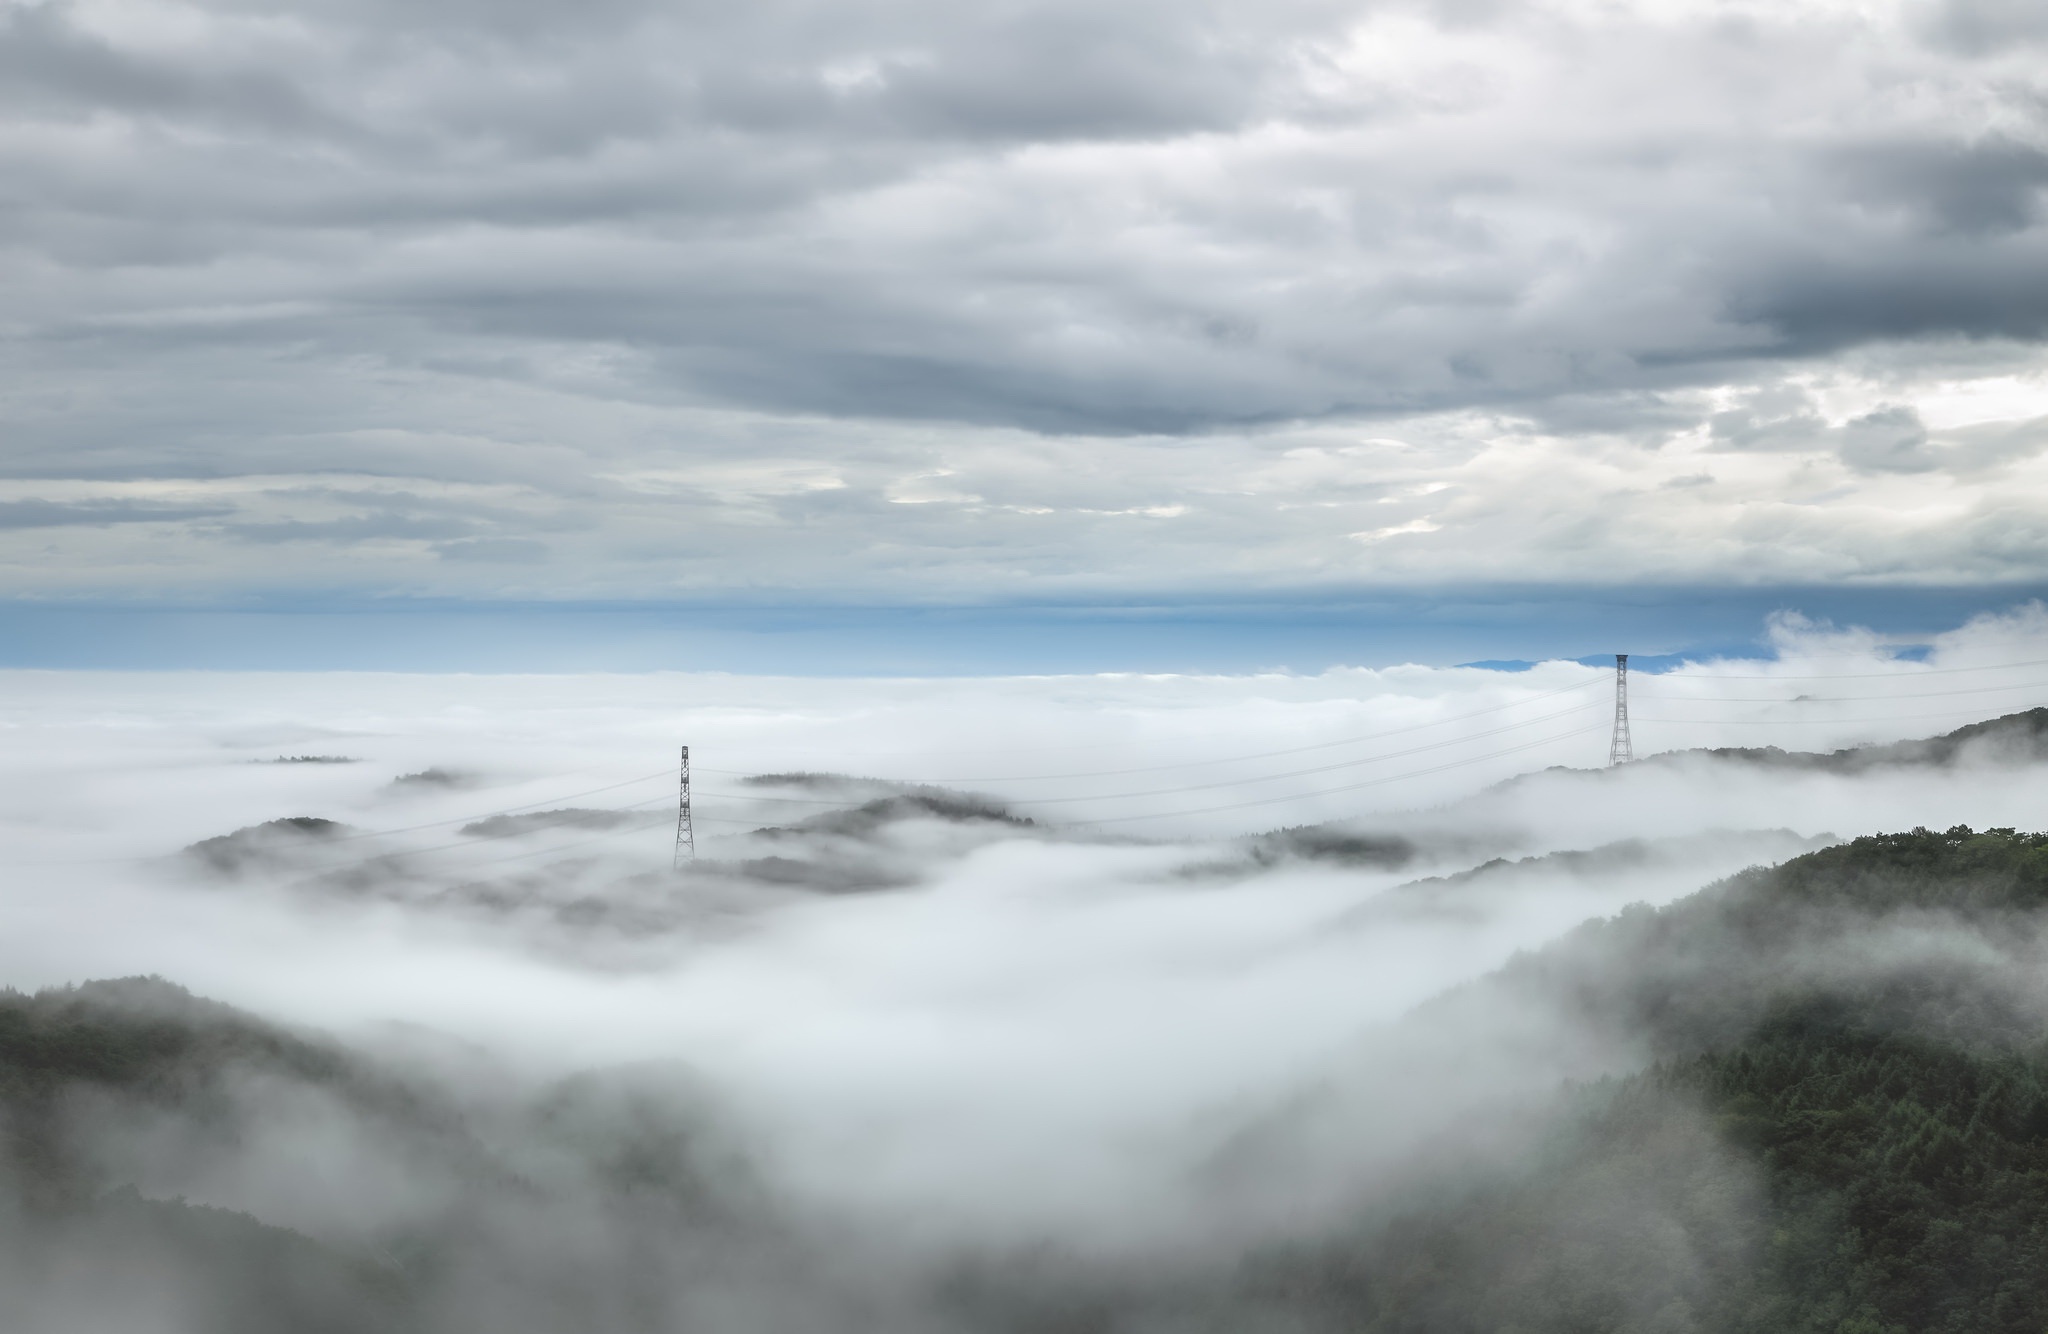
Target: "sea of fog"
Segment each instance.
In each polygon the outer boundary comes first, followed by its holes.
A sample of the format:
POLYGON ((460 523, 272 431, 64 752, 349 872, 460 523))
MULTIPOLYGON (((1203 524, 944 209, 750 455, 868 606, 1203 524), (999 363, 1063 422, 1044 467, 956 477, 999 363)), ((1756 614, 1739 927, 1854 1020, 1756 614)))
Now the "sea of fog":
MULTIPOLYGON (((1410 666, 1298 674, 855 680, 670 674, 580 677, 6 672, 0 693, 0 983, 20 989, 148 973, 263 1015, 403 1052, 539 1078, 627 1063, 680 1063, 721 1103, 777 1186, 819 1207, 946 1235, 1129 1235, 1162 1225, 1177 1181, 1241 1119, 1311 1086, 1376 1026, 1591 917, 1680 897, 1720 877, 1857 834, 1919 826, 2040 826, 2048 773, 1987 762, 1848 775, 1690 760, 1604 771, 1614 704, 1612 669, 1554 661, 1520 672, 1410 666), (677 747, 692 748, 697 858, 672 870, 677 747), (210 859, 180 849, 300 816, 336 823, 218 842, 210 859)), ((1964 625, 1905 662, 1873 636, 1786 620, 1772 628, 1775 659, 1698 663, 1632 682, 1636 754, 1725 745, 1817 750, 1923 736, 2048 702, 2048 616, 2037 607, 1964 625)))

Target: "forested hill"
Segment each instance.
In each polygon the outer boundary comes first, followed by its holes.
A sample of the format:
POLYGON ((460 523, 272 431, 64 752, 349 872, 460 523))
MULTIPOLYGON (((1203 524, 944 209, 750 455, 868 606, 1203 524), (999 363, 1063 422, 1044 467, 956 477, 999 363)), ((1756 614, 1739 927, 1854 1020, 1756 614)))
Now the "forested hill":
POLYGON ((1793 1331, 1834 1334, 2037 1333, 2048 1325, 2048 983, 2042 970, 2048 836, 1961 829, 1864 838, 1741 876, 1657 913, 1641 908, 1585 929, 1442 1004, 1558 1004, 1615 1035, 1637 1033, 1661 1059, 1645 1072, 1570 1093, 1565 1127, 1529 1172, 1344 1241, 1273 1255, 1250 1288, 1325 1327, 1406 1332, 1793 1331))
MULTIPOLYGON (((1485 1124, 1454 1118, 1414 1146, 1423 1166, 1388 1192, 1360 1191, 1348 1215, 1226 1263, 1134 1280, 1129 1274, 979 1271, 958 1327, 1054 1334, 1213 1334, 1250 1329, 1330 1334, 2035 1334, 2048 1326, 2048 979, 2041 965, 2048 904, 2048 836, 1960 829, 1865 838, 1732 878, 1660 911, 1640 907, 1593 924, 1423 1008, 1402 1024, 1421 1040, 1364 1046, 1353 1074, 1370 1099, 1420 1098, 1431 1069, 1469 1079, 1474 1063, 1512 1061, 1530 1035, 1571 1032, 1585 1045, 1638 1053, 1634 1074, 1562 1086, 1532 1104, 1511 1158, 1472 1168, 1487 1153, 1485 1124), (1373 1063, 1437 1043, 1419 1064, 1373 1063), (1490 1026, 1504 1043, 1462 1042, 1490 1026)), ((1324 1136, 1371 1134, 1372 1106, 1338 1102, 1324 1136)), ((1283 1116, 1268 1133, 1310 1135, 1302 1120, 1283 1116)))
POLYGON ((0 991, 0 1332, 22 1334, 503 1334, 653 1334, 690 1325, 689 1300, 757 1264, 796 1264, 761 1227, 739 1167, 708 1133, 693 1089, 657 1069, 578 1078, 519 1098, 456 1098, 443 1080, 420 1081, 322 1037, 290 1031, 153 978, 132 978, 26 994, 0 991))
POLYGON ((273 1090, 299 1089, 351 1111, 397 1141, 446 1132, 429 1110, 330 1045, 292 1035, 153 978, 131 978, 25 994, 0 992, 0 1281, 11 1329, 69 1334, 96 1320, 109 1329, 209 1328, 225 1334, 260 1334, 288 1328, 319 1334, 404 1328, 404 1276, 369 1255, 264 1223, 248 1213, 141 1195, 134 1179, 150 1172, 118 1148, 171 1127, 182 1164, 235 1157, 235 1146, 277 1130, 242 1092, 258 1082, 273 1090))

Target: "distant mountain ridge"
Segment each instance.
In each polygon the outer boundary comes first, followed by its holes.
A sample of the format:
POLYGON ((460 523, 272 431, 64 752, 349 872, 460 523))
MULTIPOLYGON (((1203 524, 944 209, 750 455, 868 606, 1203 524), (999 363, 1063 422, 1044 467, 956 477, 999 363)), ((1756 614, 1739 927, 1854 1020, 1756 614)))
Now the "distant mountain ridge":
POLYGON ((1633 762, 1639 765, 1670 763, 1685 757, 1700 756, 1761 766, 1832 773, 1853 774, 1890 766, 1949 766, 1969 752, 2004 763, 2037 763, 2048 759, 2048 706, 1970 724, 1936 737, 1839 749, 1831 752, 1787 751, 1777 747, 1695 748, 1658 754, 1633 762))

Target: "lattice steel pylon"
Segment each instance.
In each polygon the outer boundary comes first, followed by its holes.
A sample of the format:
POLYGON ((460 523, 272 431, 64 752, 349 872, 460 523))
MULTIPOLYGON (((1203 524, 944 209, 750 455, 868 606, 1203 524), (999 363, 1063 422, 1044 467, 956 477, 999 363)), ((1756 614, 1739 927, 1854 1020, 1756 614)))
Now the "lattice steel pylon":
POLYGON ((680 751, 680 795, 674 854, 672 866, 679 869, 686 861, 694 861, 695 855, 690 766, 690 749, 686 744, 680 751))
POLYGON ((1627 694, 1627 654, 1616 654, 1615 714, 1608 766, 1631 762, 1633 758, 1627 694))

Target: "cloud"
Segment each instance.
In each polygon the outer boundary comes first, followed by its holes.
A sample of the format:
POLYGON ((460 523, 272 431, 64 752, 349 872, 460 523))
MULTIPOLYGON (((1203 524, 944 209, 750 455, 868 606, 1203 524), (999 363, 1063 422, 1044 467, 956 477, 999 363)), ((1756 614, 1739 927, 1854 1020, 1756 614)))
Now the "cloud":
POLYGON ((385 514, 315 522, 239 523, 228 525, 226 530, 240 540, 257 543, 308 542, 332 542, 349 543, 381 539, 445 539, 466 533, 470 526, 456 521, 385 514))
POLYGON ((175 563, 74 524, 58 545, 0 551, 35 589, 122 596, 162 580, 197 596, 316 586, 446 596, 656 597, 731 586, 914 598, 1584 577, 1592 570, 1711 582, 1894 576, 1891 553, 1958 583, 2039 574, 1976 510, 2044 485, 2019 454, 1953 448, 1959 436, 2042 418, 2043 170, 2022 11, 1990 5, 1835 7, 1533 6, 1040 0, 967 10, 904 0, 680 8, 625 1, 576 8, 309 4, 267 18, 229 4, 12 4, 0 19, 0 191, 7 199, 6 476, 50 485, 16 502, 87 503, 62 487, 203 479, 277 493, 173 524, 175 563), (351 518, 278 484, 353 473, 417 493, 435 484, 520 486, 526 499, 501 516, 351 518), (714 476, 747 458, 837 485, 764 491, 679 483, 661 495, 618 478, 714 476), (1707 422, 1712 442, 1785 457, 1677 498, 1707 422), (1969 423, 1941 419, 1929 404, 1961 384, 2019 379, 2032 397, 1969 423), (1274 464, 1393 438, 1407 447, 1358 459, 1343 494, 1274 464), (1890 484, 1910 471, 1962 490, 1938 527, 1890 484), (1871 416, 1919 411, 1926 445, 1877 440, 1871 416), (1834 485, 1854 488, 1841 513, 1770 516, 1834 485), (939 476, 957 502, 888 503, 939 476), (1645 539, 1677 522, 1692 534, 1682 555, 1645 539), (454 551, 528 552, 520 562, 449 558, 454 551), (1839 477, 1799 471, 1829 450, 1839 477), (1357 512, 1399 492, 1408 512, 1357 512), (1807 528, 1793 547, 1755 529, 1807 528), (1789 385, 1814 403, 1777 412, 1789 385))
POLYGON ((78 526, 97 527, 119 524, 156 523, 178 523, 191 520, 216 518, 233 512, 231 508, 216 506, 187 506, 118 501, 68 503, 46 500, 0 501, 0 529, 29 529, 78 526))
POLYGON ((436 549, 441 559, 448 560, 519 564, 534 564, 545 559, 547 548, 543 543, 523 538, 477 538, 439 544, 436 549))
POLYGON ((2020 0, 1944 0, 1934 11, 1933 33, 1963 52, 1975 55, 1991 54, 2011 46, 2022 46, 2048 39, 2048 23, 2037 8, 2020 0))
POLYGON ((1856 471, 1916 473, 1932 471, 1940 464, 1927 453, 1928 435, 1917 413, 1909 408, 1884 408, 1853 420, 1842 429, 1842 459, 1856 471))
POLYGON ((2026 230, 2037 220, 2043 188, 2048 186, 2048 154, 2028 144, 1995 137, 1974 143, 1892 144, 1844 152, 1840 166, 1865 206, 1903 210, 1931 232, 1953 232, 1979 239, 2026 230))

